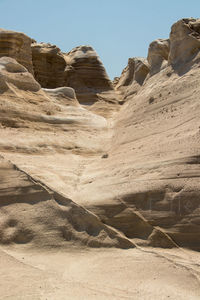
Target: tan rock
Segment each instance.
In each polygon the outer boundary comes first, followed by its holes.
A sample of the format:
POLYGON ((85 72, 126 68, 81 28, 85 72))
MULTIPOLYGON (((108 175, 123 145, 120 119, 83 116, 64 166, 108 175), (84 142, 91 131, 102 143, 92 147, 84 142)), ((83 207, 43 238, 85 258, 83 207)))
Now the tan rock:
MULTIPOLYGON (((98 82, 100 75, 94 78, 89 86, 90 74, 101 74, 105 78, 93 50, 81 47, 64 56, 68 66, 73 66, 76 88, 80 94, 81 82, 83 83, 82 94, 85 98, 85 90, 98 96, 98 101, 88 106, 77 103, 75 98, 67 98, 73 90, 63 87, 48 91, 40 90, 35 93, 20 89, 14 84, 0 96, 1 101, 0 116, 1 128, 0 153, 18 165, 43 186, 47 186, 54 192, 62 193, 64 198, 71 199, 80 207, 94 215, 100 222, 121 232, 126 240, 129 239, 152 246, 166 247, 177 246, 200 250, 200 202, 199 198, 200 188, 198 180, 199 174, 199 102, 200 82, 197 55, 193 58, 197 64, 180 63, 179 67, 185 68, 185 73, 181 74, 170 64, 152 76, 146 77, 149 67, 145 59, 131 59, 128 66, 124 71, 118 83, 117 91, 103 89, 98 82), (119 105, 114 97, 120 93, 128 98, 124 105, 119 105), (90 72, 86 72, 88 59, 90 72), (97 92, 95 86, 99 87, 97 92)), ((152 54, 152 67, 159 61, 163 50, 156 41, 158 60, 152 54)), ((9 69, 24 71, 23 67, 7 64, 9 69)), ((78 222, 80 215, 76 219, 73 211, 66 216, 78 222)), ((47 214, 46 220, 51 229, 52 224, 47 214)), ((80 228, 79 234, 80 240, 85 234, 80 228)), ((3 68, 0 74, 10 73, 3 68)), ((109 235, 104 238, 110 241, 109 235)))
POLYGON ((8 56, 17 60, 17 62, 24 66, 29 72, 33 74, 32 58, 31 47, 31 40, 28 36, 23 33, 12 31, 1 29, 0 30, 0 57, 8 56))
POLYGON ((0 244, 27 244, 31 247, 67 247, 70 245, 86 245, 90 247, 108 247, 131 248, 135 246, 127 239, 119 235, 116 231, 109 228, 105 225, 95 216, 81 207, 77 205, 70 200, 58 193, 46 189, 15 166, 0 157, 0 169, 1 181, 0 185, 1 193, 1 206, 5 206, 0 212, 0 244))
POLYGON ((78 100, 82 103, 93 103, 98 100, 97 94, 106 91, 113 90, 113 86, 111 81, 110 81, 103 65, 94 49, 90 46, 80 46, 73 49, 68 53, 64 55, 67 63, 66 72, 66 79, 65 86, 69 86, 75 89, 78 100))
POLYGON ((120 91, 123 96, 124 100, 125 99, 130 95, 135 93, 139 90, 146 78, 149 72, 149 66, 147 60, 144 58, 129 58, 128 63, 128 64, 124 69, 118 81, 115 86, 116 90, 120 91))
POLYGON ((168 63, 169 49, 169 39, 160 39, 153 41, 149 46, 147 59, 150 66, 150 71, 149 75, 151 76, 159 72, 165 67, 166 67, 168 63))
POLYGON ((9 84, 11 84, 22 90, 28 90, 34 92, 38 91, 41 88, 39 84, 34 78, 32 74, 28 72, 28 70, 23 66, 18 63, 15 59, 8 57, 1 57, 0 60, 0 93, 4 92, 9 89, 9 84))
POLYGON ((48 88, 50 89, 65 86, 65 73, 66 63, 64 57, 59 48, 54 45, 43 43, 37 44, 39 43, 32 43, 31 47, 32 51, 32 57, 33 63, 34 75, 36 79, 40 84, 43 88, 48 88))
POLYGON ((171 29, 170 38, 170 44, 169 63, 174 66, 177 67, 186 63, 194 59, 199 52, 200 46, 200 19, 195 19, 189 18, 191 19, 184 19, 180 20, 173 25, 171 29))

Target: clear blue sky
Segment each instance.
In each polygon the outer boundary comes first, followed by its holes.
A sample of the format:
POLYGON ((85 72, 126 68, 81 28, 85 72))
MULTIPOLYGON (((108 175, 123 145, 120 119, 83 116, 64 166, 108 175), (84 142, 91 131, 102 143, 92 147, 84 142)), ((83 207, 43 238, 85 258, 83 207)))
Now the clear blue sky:
POLYGON ((40 42, 49 42, 58 46, 63 52, 67 52, 76 46, 85 44, 93 46, 98 53, 102 60, 110 77, 119 76, 122 70, 126 65, 129 57, 140 56, 146 57, 149 43, 155 39, 160 38, 168 38, 171 25, 180 18, 189 17, 200 18, 200 0, 128 0, 0 0, 0 10, 1 14, 0 23, 1 28, 19 31, 23 32, 40 42))

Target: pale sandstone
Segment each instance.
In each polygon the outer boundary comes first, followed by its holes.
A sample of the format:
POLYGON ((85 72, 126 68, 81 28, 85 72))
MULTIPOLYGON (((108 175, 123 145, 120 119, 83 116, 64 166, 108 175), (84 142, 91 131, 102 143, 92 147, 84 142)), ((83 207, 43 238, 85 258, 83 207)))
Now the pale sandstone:
POLYGON ((0 60, 0 93, 6 91, 10 88, 10 84, 13 85, 18 88, 24 90, 28 90, 34 92, 39 91, 41 87, 40 87, 39 83, 35 80, 32 74, 28 72, 28 70, 17 62, 15 59, 8 57, 1 57, 0 60))
POLYGON ((148 60, 150 67, 150 71, 149 75, 151 76, 161 71, 162 69, 166 67, 168 63, 169 49, 169 39, 159 39, 154 41, 149 45, 147 61, 148 60))
POLYGON ((115 84, 116 91, 120 91, 121 95, 122 95, 123 99, 125 99, 130 95, 137 93, 137 92, 143 84, 149 72, 149 66, 147 60, 144 58, 137 57, 135 58, 129 58, 128 63, 128 64, 124 69, 120 77, 115 84))
POLYGON ((177 68, 181 66, 182 64, 182 68, 188 61, 190 61, 196 57, 199 53, 200 45, 200 19, 194 19, 190 18, 188 19, 184 19, 180 20, 174 24, 173 25, 171 29, 170 38, 170 45, 169 62, 173 67, 177 68))
MULTIPOLYGON (((82 105, 78 102, 72 90, 65 86, 55 90, 46 91, 39 88, 33 92, 30 87, 26 89, 16 84, 18 75, 28 73, 22 66, 13 61, 4 62, 0 70, 1 78, 6 78, 7 88, 2 88, 0 98, 0 152, 3 157, 0 161, 0 189, 1 193, 0 228, 0 239, 3 251, 0 253, 2 285, 0 289, 4 298, 19 299, 22 294, 28 299, 37 299, 44 296, 54 299, 82 299, 84 290, 86 299, 121 299, 125 298, 144 299, 178 299, 199 299, 199 253, 186 249, 200 250, 200 188, 198 179, 200 175, 199 160, 199 109, 200 78, 199 73, 199 52, 198 41, 191 42, 191 31, 197 41, 199 20, 183 20, 173 25, 171 34, 168 64, 167 57, 168 50, 165 46, 165 41, 155 43, 148 62, 144 59, 132 59, 113 89, 112 84, 110 88, 89 89, 89 96, 94 92, 96 98, 88 98, 90 105, 82 105), (88 247, 131 248, 136 249, 120 250, 103 249, 88 251, 88 247), (10 273, 16 282, 24 282, 11 289, 10 273), (164 56, 163 47, 167 51, 164 56), (57 251, 51 252, 54 247, 57 251)), ((73 56, 78 71, 73 69, 75 89, 80 94, 81 82, 77 80, 83 72, 86 82, 81 91, 85 104, 90 75, 96 72, 96 55, 91 73, 86 74, 85 55, 82 48, 71 53, 71 62, 65 58, 67 65, 73 65, 73 56), (81 55, 84 59, 81 67, 81 55)), ((98 85, 98 76, 92 83, 93 88, 98 85)), ((34 85, 33 77, 29 77, 29 86, 34 85)))

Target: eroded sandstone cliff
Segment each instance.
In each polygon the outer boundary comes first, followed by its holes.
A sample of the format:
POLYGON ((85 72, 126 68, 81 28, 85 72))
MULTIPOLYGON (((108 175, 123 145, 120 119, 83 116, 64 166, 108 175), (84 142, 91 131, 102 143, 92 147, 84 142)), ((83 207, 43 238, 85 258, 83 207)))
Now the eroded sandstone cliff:
POLYGON ((134 247, 135 243, 159 247, 176 247, 180 246, 200 249, 200 229, 199 140, 199 95, 200 89, 199 64, 200 60, 199 31, 199 19, 183 19, 173 25, 169 40, 157 40, 150 44, 148 58, 134 58, 130 59, 120 78, 112 85, 95 51, 89 46, 78 47, 67 54, 62 54, 58 48, 44 45, 32 44, 35 79, 24 67, 12 58, 4 57, 0 59, 0 123, 0 152, 3 157, 0 162, 1 184, 0 188, 1 194, 0 239, 1 243, 24 243, 32 247, 37 241, 37 247, 45 245, 58 246, 76 244, 98 246, 134 247), (37 79, 43 87, 48 83, 47 89, 41 89, 37 79), (42 54, 45 59, 41 65, 42 54))
POLYGON ((32 43, 31 47, 32 53, 32 59, 33 63, 34 75, 36 79, 41 85, 44 88, 55 88, 65 86, 65 71, 66 63, 63 54, 62 54, 60 49, 54 45, 42 43, 32 43))
POLYGON ((3 29, 0 29, 0 57, 7 56, 15 59, 26 68, 31 73, 33 73, 32 59, 31 48, 31 44, 32 40, 28 36, 23 33, 16 32, 3 29))

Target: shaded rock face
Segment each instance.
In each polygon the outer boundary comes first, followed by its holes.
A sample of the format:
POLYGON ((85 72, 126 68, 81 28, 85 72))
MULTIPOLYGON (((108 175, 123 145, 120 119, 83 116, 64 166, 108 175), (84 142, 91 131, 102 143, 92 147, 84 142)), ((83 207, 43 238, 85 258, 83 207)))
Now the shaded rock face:
POLYGON ((137 92, 142 85, 149 72, 149 66, 147 60, 144 58, 129 58, 128 63, 128 64, 124 69, 121 74, 120 78, 115 81, 115 88, 121 92, 125 100, 130 94, 133 94, 137 92))
POLYGON ((0 57, 7 56, 15 59, 22 65, 31 73, 33 74, 32 58, 31 47, 31 38, 30 38, 23 33, 22 33, 0 29, 0 57))
POLYGON ((171 29, 170 38, 170 43, 169 64, 170 64, 177 67, 181 65, 186 63, 196 57, 196 56, 199 52, 200 48, 200 19, 195 19, 189 18, 191 19, 184 19, 180 20, 173 25, 171 29))
POLYGON ((108 247, 131 248, 135 246, 132 243, 118 234, 113 230, 104 225, 98 218, 83 208, 77 205, 70 200, 55 192, 49 191, 44 187, 33 180, 15 166, 4 159, 0 157, 0 176, 1 180, 0 187, 1 191, 0 200, 0 244, 27 244, 33 247, 35 246, 46 247, 51 246, 60 247, 58 246, 66 247, 70 245, 86 245, 90 247, 108 247), (17 209, 20 204, 21 210, 17 209), (47 220, 46 215, 50 215, 47 220))
POLYGON ((8 85, 12 84, 19 89, 24 90, 28 90, 34 92, 39 91, 41 87, 40 87, 39 83, 35 80, 31 73, 28 72, 26 68, 18 63, 15 59, 8 57, 1 57, 0 60, 0 93, 2 93, 8 90, 10 86, 8 85))
POLYGON ((65 85, 74 88, 76 92, 78 100, 82 103, 87 103, 94 102, 98 99, 97 94, 106 91, 113 90, 113 86, 107 75, 104 67, 97 54, 92 47, 88 46, 79 46, 70 51, 69 53, 65 54, 65 58, 67 63, 66 72, 66 78, 65 85))
POLYGON ((150 71, 149 75, 151 76, 159 72, 160 72, 160 70, 167 66, 168 62, 169 50, 169 39, 159 39, 157 40, 152 42, 149 47, 148 51, 148 55, 147 59, 150 66, 150 71))
POLYGON ((40 44, 34 43, 31 45, 32 55, 33 67, 34 71, 34 75, 36 79, 40 84, 43 88, 48 88, 50 89, 65 86, 65 71, 66 63, 64 57, 59 48, 54 45, 42 43, 40 44))

